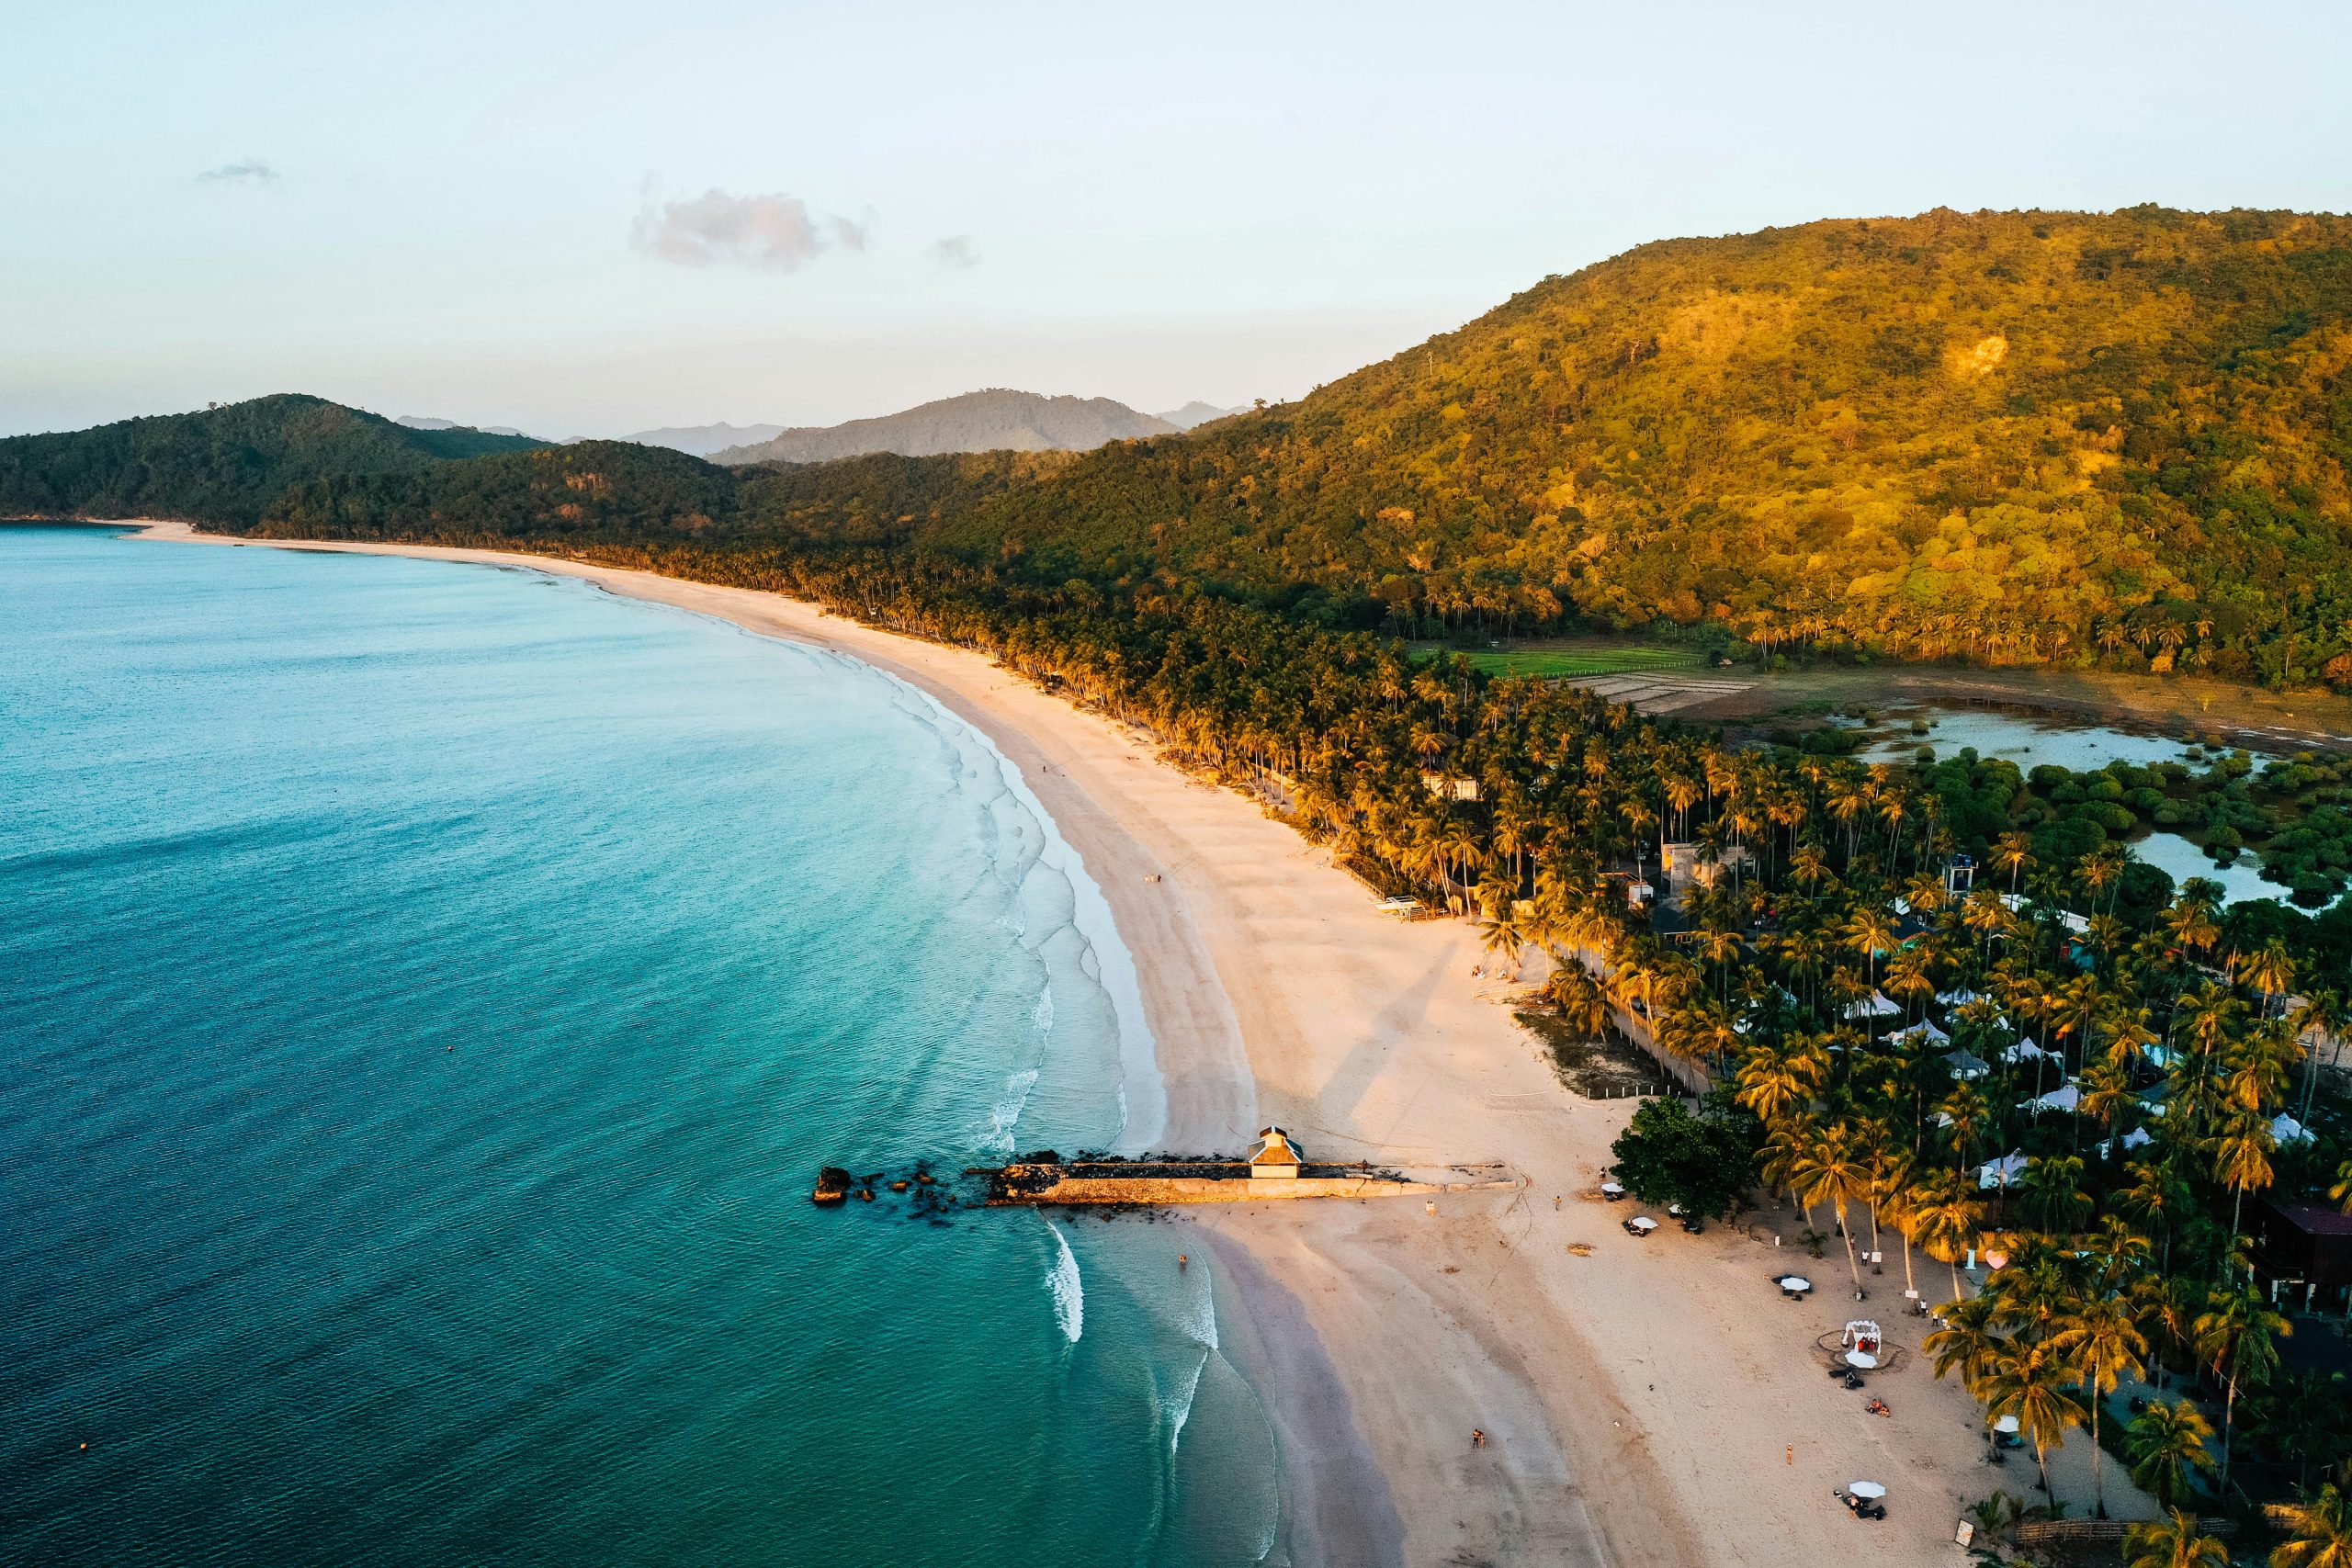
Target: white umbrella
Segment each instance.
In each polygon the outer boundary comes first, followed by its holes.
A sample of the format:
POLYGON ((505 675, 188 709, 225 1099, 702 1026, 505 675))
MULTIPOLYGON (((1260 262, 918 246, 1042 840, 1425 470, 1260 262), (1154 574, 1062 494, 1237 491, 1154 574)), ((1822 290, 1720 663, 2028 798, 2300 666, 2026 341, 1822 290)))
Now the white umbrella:
POLYGON ((1993 1430, 2003 1435, 2016 1435, 2019 1430, 2019 1421, 2016 1416, 2004 1416, 1996 1420, 1993 1430))
POLYGON ((1634 1218, 1627 1223, 1634 1229, 1645 1232, 1656 1229, 1658 1222, 1647 1216, 1634 1218))
POLYGON ((1856 1481, 1849 1483, 1849 1491, 1853 1496, 1873 1500, 1883 1498, 1887 1490, 1883 1484, 1868 1481, 1856 1481))
POLYGON ((1871 1353, 1860 1350, 1850 1350, 1845 1353, 1844 1359, 1849 1366, 1862 1370, 1875 1370, 1879 1365, 1879 1359, 1871 1353))
POLYGON ((1600 1190, 1605 1196, 1615 1197, 1623 1195, 1625 1190, 1622 1184, 1612 1180, 1601 1182, 1600 1190))
POLYGON ((1808 1291, 1813 1287, 1811 1281, 1804 1277, 1792 1274, 1781 1278, 1777 1283, 1784 1290, 1802 1292, 1808 1291))

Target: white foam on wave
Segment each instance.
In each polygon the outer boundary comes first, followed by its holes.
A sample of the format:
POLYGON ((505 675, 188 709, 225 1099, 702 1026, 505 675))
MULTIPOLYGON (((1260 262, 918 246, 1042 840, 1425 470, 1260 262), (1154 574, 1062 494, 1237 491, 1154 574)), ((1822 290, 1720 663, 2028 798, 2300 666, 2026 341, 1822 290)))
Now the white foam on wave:
POLYGON ((1218 1355, 1219 1342, 1212 1284, 1205 1258, 1201 1260, 1197 1289, 1186 1293, 1178 1311, 1175 1326, 1202 1349, 1180 1393, 1172 1403, 1170 1414, 1169 1448, 1171 1455, 1177 1450, 1208 1363, 1218 1355))
POLYGON ((1173 1403, 1169 1442, 1169 1448, 1171 1454, 1176 1452, 1206 1367, 1214 1352, 1204 1348, 1196 1361, 1182 1393, 1173 1403))
MULTIPOLYGON (((996 761, 1001 783, 1042 836, 1033 865, 1061 877, 1073 899, 1070 927, 1085 945, 1085 966, 1112 1005, 1121 1079, 1116 1092, 1122 1129, 1113 1146, 1128 1153, 1154 1147, 1166 1128, 1167 1095, 1156 1055, 1156 1042, 1146 1019, 1135 958, 1122 940, 1107 899, 1017 767, 989 738, 927 692, 884 671, 875 671, 914 698, 942 727, 951 727, 996 761)), ((873 669, 842 654, 843 660, 873 669)))
MULTIPOLYGON (((1116 1095, 1122 1130, 1113 1145, 1124 1152, 1140 1152, 1159 1143, 1166 1127, 1167 1094, 1158 1063, 1155 1040, 1145 1015, 1135 957, 1123 942, 1107 899, 1016 766, 987 734, 920 686, 841 649, 803 641, 790 635, 758 633, 719 615, 641 601, 650 605, 716 624, 753 640, 786 646, 813 658, 876 676, 915 704, 944 730, 965 737, 995 761, 1001 783, 1041 830, 1042 841, 1034 863, 1061 876, 1070 889, 1074 908, 1070 923, 1092 961, 1089 972, 1112 1003, 1121 1077, 1116 1095)), ((1015 914, 1010 929, 1022 937, 1025 923, 1015 914)))
POLYGON ((1005 1093, 991 1111, 991 1145, 1009 1154, 1015 1148, 1014 1129, 1038 1078, 1038 1069, 1032 1067, 1015 1071, 1008 1076, 1005 1093))
POLYGON ((1057 1247, 1057 1258, 1046 1279, 1057 1325, 1069 1344, 1075 1345, 1082 1337, 1084 1316, 1084 1295, 1082 1277, 1077 1260, 1061 1228, 1042 1218, 1057 1247))

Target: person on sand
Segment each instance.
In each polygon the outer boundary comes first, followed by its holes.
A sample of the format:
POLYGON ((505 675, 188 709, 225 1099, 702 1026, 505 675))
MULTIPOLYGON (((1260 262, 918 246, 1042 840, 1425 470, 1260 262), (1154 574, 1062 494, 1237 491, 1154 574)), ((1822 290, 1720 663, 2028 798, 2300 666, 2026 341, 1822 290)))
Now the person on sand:
POLYGON ((1472 1434, 1472 1448, 1476 1449, 1483 1449, 1486 1443, 1486 1436, 1482 1429, 1474 1427, 1472 1434))
POLYGON ((1185 1271, 1188 1268, 1188 1258, 1186 1255, 1180 1254, 1179 1258, 1180 1272, 1185 1271))

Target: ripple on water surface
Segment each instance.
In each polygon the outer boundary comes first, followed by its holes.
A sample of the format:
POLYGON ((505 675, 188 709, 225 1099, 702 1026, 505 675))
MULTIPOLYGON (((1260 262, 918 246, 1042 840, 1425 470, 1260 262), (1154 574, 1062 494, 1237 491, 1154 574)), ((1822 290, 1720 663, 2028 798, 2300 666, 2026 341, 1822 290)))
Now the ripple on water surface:
POLYGON ((865 668, 539 576, 410 561, 129 543, 96 530, 0 529, 0 1164, 1 1560, 12 1562, 965 1563, 1252 1562, 1272 1540, 1271 1438, 1246 1386, 1204 1371, 1193 1307, 1167 1291, 1165 1229, 967 1214, 944 1229, 909 1220, 899 1199, 821 1213, 806 1201, 816 1165, 957 1167, 1022 1143, 1104 1144, 1120 1135, 1118 1005, 1069 867, 980 740, 865 668), (1198 1383, 1174 1438, 1161 1389, 1198 1383))

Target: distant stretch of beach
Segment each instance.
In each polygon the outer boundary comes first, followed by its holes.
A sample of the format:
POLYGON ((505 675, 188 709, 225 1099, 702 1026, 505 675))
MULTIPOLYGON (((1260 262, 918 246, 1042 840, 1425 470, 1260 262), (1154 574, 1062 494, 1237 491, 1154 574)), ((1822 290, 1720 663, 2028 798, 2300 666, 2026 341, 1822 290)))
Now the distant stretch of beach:
MULTIPOLYGON (((1283 1458, 1287 1548, 1294 1562, 1343 1568, 1451 1562, 1807 1567, 1862 1556, 1916 1562, 1950 1546, 1961 1508, 1999 1484, 2023 1494, 2031 1477, 1983 1470, 1977 1410, 1955 1384, 1932 1382, 1917 1355, 1918 1320, 1897 1317, 1904 1280, 1894 1253, 1865 1309, 1840 1285, 1845 1264, 1770 1245, 1798 1228, 1785 1210, 1692 1237, 1669 1228, 1635 1241, 1594 1189, 1634 1101, 1587 1102, 1564 1090, 1506 1002, 1513 987, 1472 973, 1490 962, 1462 921, 1399 922, 1376 911, 1373 894, 1251 801, 1160 761, 1139 733, 1077 708, 969 651, 891 635, 776 595, 528 555, 407 546, 303 543, 299 547, 527 567, 846 653, 923 689, 984 732, 1018 768, 1104 893, 1136 965, 1167 1092, 1166 1148, 1237 1152, 1263 1121, 1289 1127, 1313 1159, 1422 1165, 1497 1158, 1526 1179, 1520 1190, 1418 1200, 1246 1204, 1182 1211, 1170 1249, 1204 1238, 1230 1349, 1273 1414, 1283 1458), (1826 1378, 1810 1352, 1815 1337, 1869 1311, 1912 1361, 1871 1384, 1895 1413, 1881 1419, 1826 1378), (1830 1493, 1864 1476, 1889 1486, 1889 1519, 1860 1523, 1830 1493), (1783 1302, 1770 1279, 1801 1259, 1824 1287, 1805 1302, 1783 1302)), ((2062 1495, 2084 1495, 2088 1442, 2078 1438, 2053 1461, 2062 1495)), ((183 525, 149 524, 151 539, 287 546, 196 534, 183 525)), ((1921 1288, 1939 1301, 1941 1268, 1920 1260, 1921 1288)))

